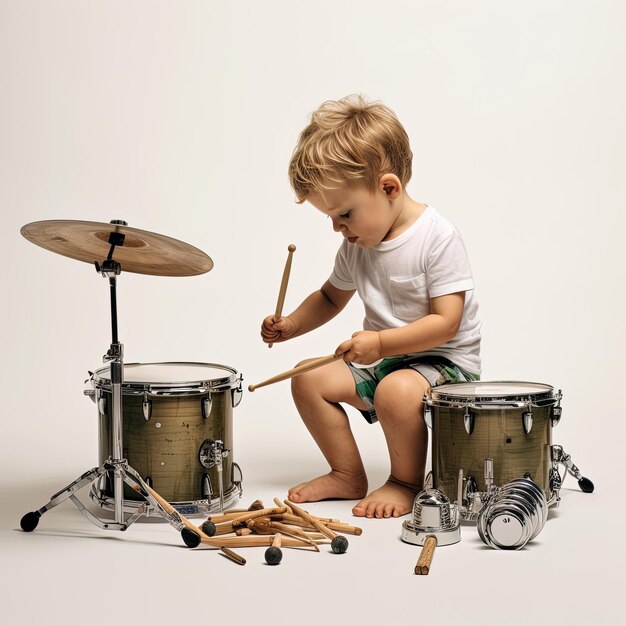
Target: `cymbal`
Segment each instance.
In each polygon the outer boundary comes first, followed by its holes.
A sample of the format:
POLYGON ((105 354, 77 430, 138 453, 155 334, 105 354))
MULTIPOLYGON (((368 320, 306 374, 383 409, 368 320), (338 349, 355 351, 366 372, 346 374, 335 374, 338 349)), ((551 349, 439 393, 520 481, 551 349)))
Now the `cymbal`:
POLYGON ((75 220, 46 220, 27 224, 21 228, 21 234, 34 244, 67 257, 92 264, 101 263, 106 259, 111 247, 109 237, 112 232, 125 235, 123 244, 115 247, 112 258, 120 264, 122 271, 142 274, 164 276, 189 276, 202 274, 211 270, 214 263, 206 253, 191 245, 164 235, 134 228, 125 225, 75 220))

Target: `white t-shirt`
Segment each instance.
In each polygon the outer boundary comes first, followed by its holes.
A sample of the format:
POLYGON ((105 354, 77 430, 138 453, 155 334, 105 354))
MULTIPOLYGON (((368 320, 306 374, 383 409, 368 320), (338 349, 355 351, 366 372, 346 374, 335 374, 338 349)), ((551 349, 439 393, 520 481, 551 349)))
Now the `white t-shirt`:
POLYGON ((344 240, 336 256, 334 269, 329 279, 332 285, 341 290, 356 290, 365 307, 364 329, 377 331, 403 326, 430 314, 430 298, 465 291, 465 303, 461 323, 457 334, 451 341, 421 354, 444 356, 462 368, 474 374, 480 374, 480 322, 477 316, 478 305, 474 292, 474 285, 467 253, 460 235, 453 225, 432 206, 428 206, 419 218, 408 229, 392 240, 382 242, 371 248, 365 249, 344 240))

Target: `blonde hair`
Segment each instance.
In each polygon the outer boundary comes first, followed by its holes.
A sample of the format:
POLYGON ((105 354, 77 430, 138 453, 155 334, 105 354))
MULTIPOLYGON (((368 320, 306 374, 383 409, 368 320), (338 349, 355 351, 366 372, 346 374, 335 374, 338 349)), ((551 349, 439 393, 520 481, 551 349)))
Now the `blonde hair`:
POLYGON ((324 189, 332 189, 344 184, 349 186, 364 185, 371 191, 375 192, 380 177, 387 173, 395 174, 404 187, 410 179, 412 156, 408 135, 396 116, 388 107, 378 102, 367 102, 362 95, 351 95, 336 101, 326 101, 313 113, 310 122, 300 135, 289 165, 289 178, 299 203, 303 203, 311 192, 323 193, 324 189))

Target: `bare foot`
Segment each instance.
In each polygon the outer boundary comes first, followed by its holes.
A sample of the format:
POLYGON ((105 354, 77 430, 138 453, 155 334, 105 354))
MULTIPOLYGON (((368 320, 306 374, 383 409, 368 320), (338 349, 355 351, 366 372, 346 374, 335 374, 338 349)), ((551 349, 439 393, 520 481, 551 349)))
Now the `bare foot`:
POLYGON ((351 511, 355 516, 371 518, 381 518, 398 517, 406 514, 412 511, 416 493, 420 490, 406 484, 400 484, 392 480, 388 480, 383 486, 371 493, 357 504, 351 511))
POLYGON ((341 474, 332 470, 328 474, 320 476, 309 481, 301 483, 289 489, 288 494, 288 499, 296 503, 317 501, 327 499, 355 499, 362 498, 367 492, 367 477, 363 475, 352 476, 352 475, 341 474))

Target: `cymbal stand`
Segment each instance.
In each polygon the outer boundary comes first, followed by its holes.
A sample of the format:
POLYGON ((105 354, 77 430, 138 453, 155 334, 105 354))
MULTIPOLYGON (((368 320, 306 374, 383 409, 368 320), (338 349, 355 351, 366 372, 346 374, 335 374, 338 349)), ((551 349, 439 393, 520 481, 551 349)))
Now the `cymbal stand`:
MULTIPOLYGON (((123 345, 118 339, 116 278, 121 272, 121 265, 112 258, 115 246, 123 246, 125 235, 113 231, 109 237, 110 250, 106 260, 101 264, 95 263, 96 270, 109 280, 110 292, 112 341, 107 352, 103 357, 104 362, 110 362, 110 367, 112 394, 112 455, 101 466, 89 470, 51 497, 50 501, 38 510, 25 514, 20 523, 22 530, 29 533, 36 528, 42 515, 69 498, 85 518, 102 529, 124 531, 136 520, 152 510, 180 531, 185 527, 183 519, 179 513, 173 509, 168 511, 157 498, 153 497, 153 492, 123 456, 123 413, 122 409, 123 361, 123 345), (114 522, 103 520, 87 510, 75 494, 86 486, 98 481, 108 472, 113 478, 114 504, 114 522), (124 482, 141 495, 145 500, 134 513, 125 518, 124 509, 124 482)), ((112 221, 113 224, 127 224, 121 221, 112 221)))

